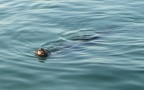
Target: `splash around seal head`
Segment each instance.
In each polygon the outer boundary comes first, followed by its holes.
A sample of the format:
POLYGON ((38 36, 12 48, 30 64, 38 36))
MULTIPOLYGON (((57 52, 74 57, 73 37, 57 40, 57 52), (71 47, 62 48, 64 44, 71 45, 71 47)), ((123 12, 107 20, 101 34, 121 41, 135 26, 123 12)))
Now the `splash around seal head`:
POLYGON ((38 56, 39 59, 45 59, 49 56, 51 55, 50 51, 46 49, 42 48, 39 49, 35 51, 35 55, 38 56))

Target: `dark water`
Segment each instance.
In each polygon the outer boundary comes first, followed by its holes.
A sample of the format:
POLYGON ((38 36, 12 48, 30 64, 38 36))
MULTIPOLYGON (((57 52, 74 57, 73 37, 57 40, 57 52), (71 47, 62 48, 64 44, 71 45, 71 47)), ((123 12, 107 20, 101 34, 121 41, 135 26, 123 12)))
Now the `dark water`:
MULTIPOLYGON (((144 90, 144 45, 144 1, 142 0, 0 0, 0 50, 1 54, 0 55, 0 90, 144 90), (56 48, 62 46, 70 46, 72 47, 67 47, 52 53, 50 57, 42 63, 38 61, 40 60, 34 55, 35 49, 42 47, 51 47, 56 48), (90 30, 93 32, 97 32, 100 34, 100 38, 95 39, 86 41, 75 40, 77 34, 81 33, 84 30, 90 30), (70 34, 75 31, 77 33, 70 34)), ((90 35, 94 35, 91 32, 90 35)))

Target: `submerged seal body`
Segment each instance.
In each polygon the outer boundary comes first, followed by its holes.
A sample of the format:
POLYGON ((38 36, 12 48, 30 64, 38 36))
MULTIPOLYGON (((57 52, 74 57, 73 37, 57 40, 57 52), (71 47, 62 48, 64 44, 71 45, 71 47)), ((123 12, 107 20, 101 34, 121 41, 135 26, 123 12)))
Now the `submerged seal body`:
POLYGON ((48 48, 40 48, 35 51, 35 55, 38 56, 39 59, 47 59, 47 57, 51 55, 51 51, 52 52, 58 51, 64 48, 68 48, 74 45, 71 44, 74 43, 74 44, 78 42, 79 40, 79 42, 88 41, 94 40, 100 38, 98 33, 95 32, 90 30, 81 30, 83 31, 74 32, 66 33, 61 35, 63 39, 59 39, 55 41, 51 42, 49 42, 43 45, 42 47, 45 47, 46 45, 50 47, 48 48))

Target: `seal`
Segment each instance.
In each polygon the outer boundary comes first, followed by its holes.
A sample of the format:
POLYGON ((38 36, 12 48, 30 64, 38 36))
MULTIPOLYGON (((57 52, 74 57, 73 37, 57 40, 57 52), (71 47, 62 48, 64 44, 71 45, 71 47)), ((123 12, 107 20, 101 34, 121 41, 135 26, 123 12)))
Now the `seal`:
POLYGON ((42 45, 41 47, 45 47, 45 45, 49 47, 45 48, 40 48, 35 51, 35 55, 39 58, 37 59, 42 59, 42 61, 46 60, 48 56, 49 57, 53 51, 54 52, 55 52, 60 50, 64 48, 68 48, 74 46, 72 45, 78 43, 78 41, 81 42, 94 40, 100 38, 100 34, 95 32, 96 31, 90 30, 79 30, 81 31, 76 31, 72 32, 74 31, 66 33, 65 33, 60 36, 63 38, 58 38, 57 40, 50 42, 48 42, 42 45))
POLYGON ((45 58, 49 56, 51 54, 49 50, 43 48, 39 48, 41 49, 36 50, 35 55, 41 58, 45 58))

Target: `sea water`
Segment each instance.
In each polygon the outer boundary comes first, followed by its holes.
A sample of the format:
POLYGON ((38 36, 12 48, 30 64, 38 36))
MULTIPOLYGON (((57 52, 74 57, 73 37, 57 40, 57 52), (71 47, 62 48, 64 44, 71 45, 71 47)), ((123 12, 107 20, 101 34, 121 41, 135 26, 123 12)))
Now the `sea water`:
MULTIPOLYGON (((0 0, 0 67, 0 90, 144 90, 144 41, 144 0, 0 0), (62 36, 67 33, 84 31, 82 30, 91 30, 100 33, 100 38, 94 39, 95 40, 83 41, 67 40, 67 36, 62 36), (36 57, 34 53, 37 49, 41 47, 45 47, 49 48, 51 44, 55 48, 62 46, 72 45, 72 47, 63 48, 57 51, 52 53, 47 59, 42 62, 36 57), (54 41, 56 44, 52 44, 54 41), (63 44, 63 40, 65 41, 63 44)), ((75 39, 75 34, 69 34, 75 39)))

